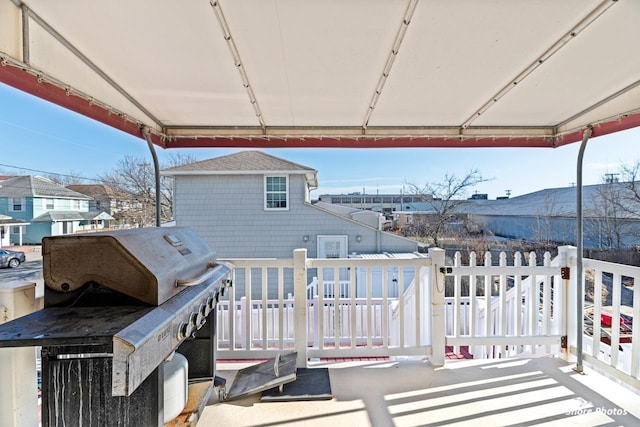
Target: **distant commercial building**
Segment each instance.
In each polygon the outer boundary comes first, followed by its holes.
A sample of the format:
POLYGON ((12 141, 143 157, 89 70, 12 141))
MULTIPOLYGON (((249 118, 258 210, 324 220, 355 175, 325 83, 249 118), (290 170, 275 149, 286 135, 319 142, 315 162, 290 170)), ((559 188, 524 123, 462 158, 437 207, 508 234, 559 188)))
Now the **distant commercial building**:
POLYGON ((468 199, 471 200, 488 200, 488 194, 484 193, 475 193, 468 199))
POLYGON ((370 210, 384 213, 386 215, 391 215, 398 205, 402 208, 405 204, 424 202, 427 196, 423 195, 405 194, 365 194, 357 192, 358 193, 340 194, 327 194, 319 196, 318 201, 324 202, 330 204, 335 204, 365 210, 370 210))

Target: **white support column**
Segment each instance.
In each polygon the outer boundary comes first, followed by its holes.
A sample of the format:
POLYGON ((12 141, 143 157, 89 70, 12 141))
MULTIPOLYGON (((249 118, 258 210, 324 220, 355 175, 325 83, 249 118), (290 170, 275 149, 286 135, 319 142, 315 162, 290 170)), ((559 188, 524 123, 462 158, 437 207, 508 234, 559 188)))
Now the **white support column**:
MULTIPOLYGON (((297 368, 307 368, 307 344, 308 340, 307 333, 307 299, 306 290, 307 270, 306 266, 307 256, 307 249, 295 249, 293 254, 294 274, 294 313, 295 349, 297 353, 296 364, 297 368)), ((321 281, 319 287, 323 286, 321 281)))
POLYGON ((562 246, 558 248, 559 256, 563 256, 562 267, 570 267, 570 276, 569 280, 563 280, 563 283, 567 283, 567 287, 565 297, 565 313, 567 341, 567 348, 563 353, 566 361, 572 363, 576 361, 576 355, 571 353, 576 351, 578 338, 577 335, 578 327, 577 322, 579 305, 577 299, 577 286, 583 282, 578 279, 576 264, 577 256, 577 248, 572 246, 562 246))
MULTIPOLYGON (((22 348, 0 348, 0 410, 0 426, 38 426, 39 419, 36 371, 36 356, 34 347, 24 347, 22 348)), ((25 282, 0 283, 0 324, 10 321, 33 312, 35 308, 35 294, 36 284, 25 282)))
POLYGON ((432 260, 431 273, 431 293, 432 315, 431 329, 432 338, 431 342, 432 348, 432 356, 431 361, 434 366, 443 366, 445 358, 445 328, 444 305, 445 288, 444 277, 440 272, 440 268, 445 266, 445 250, 438 248, 429 248, 429 254, 432 260))

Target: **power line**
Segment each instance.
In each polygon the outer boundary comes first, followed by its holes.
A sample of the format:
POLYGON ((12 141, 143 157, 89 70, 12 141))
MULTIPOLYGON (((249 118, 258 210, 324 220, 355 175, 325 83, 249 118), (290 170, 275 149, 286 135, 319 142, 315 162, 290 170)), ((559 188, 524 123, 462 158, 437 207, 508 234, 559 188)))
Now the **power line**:
POLYGON ((59 173, 47 171, 22 167, 0 163, 0 166, 5 167, 33 172, 48 174, 50 175, 61 176, 78 179, 92 181, 101 183, 102 181, 98 179, 79 176, 59 173))

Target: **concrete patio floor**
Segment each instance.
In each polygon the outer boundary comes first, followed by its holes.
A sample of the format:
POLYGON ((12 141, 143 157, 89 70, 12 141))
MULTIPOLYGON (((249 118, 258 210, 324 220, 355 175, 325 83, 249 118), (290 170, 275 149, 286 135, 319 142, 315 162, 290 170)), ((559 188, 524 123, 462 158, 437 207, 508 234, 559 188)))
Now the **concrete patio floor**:
MULTIPOLYGON (((443 368, 434 368, 429 362, 413 358, 397 358, 387 361, 310 362, 309 368, 328 367, 334 399, 323 401, 284 402, 260 402, 258 395, 231 402, 219 403, 212 396, 199 421, 198 427, 230 426, 322 426, 349 427, 372 426, 376 427, 441 425, 516 426, 536 425, 617 426, 640 426, 640 391, 632 390, 608 379, 587 367, 584 374, 576 373, 571 365, 558 358, 545 357, 489 360, 448 360, 443 368)), ((248 364, 222 362, 218 364, 218 375, 227 378, 227 390, 231 384, 236 371, 248 364)))

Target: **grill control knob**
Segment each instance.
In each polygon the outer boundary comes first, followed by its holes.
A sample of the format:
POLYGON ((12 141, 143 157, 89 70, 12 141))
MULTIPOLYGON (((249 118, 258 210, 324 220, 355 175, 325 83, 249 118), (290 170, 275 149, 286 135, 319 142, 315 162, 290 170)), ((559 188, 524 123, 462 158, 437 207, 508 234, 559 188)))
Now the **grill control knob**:
POLYGON ((206 304, 209 310, 209 312, 215 308, 216 302, 214 297, 209 297, 207 300, 206 304))
POLYGON ((194 328, 193 327, 190 323, 184 322, 182 323, 181 323, 178 329, 178 339, 180 340, 184 338, 189 337, 194 332, 194 328))
POLYGON ((202 310, 202 306, 201 304, 199 311, 194 313, 192 313, 192 323, 196 329, 200 329, 204 324, 206 322, 206 318, 203 315, 201 311, 202 310))
POLYGON ((206 322, 206 317, 209 315, 210 311, 209 305, 206 303, 200 305, 199 310, 200 313, 204 319, 203 318, 203 323, 206 322))
POLYGON ((196 312, 192 312, 190 315, 189 321, 190 325, 194 328, 196 328, 199 322, 198 321, 198 313, 196 312))

